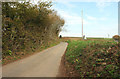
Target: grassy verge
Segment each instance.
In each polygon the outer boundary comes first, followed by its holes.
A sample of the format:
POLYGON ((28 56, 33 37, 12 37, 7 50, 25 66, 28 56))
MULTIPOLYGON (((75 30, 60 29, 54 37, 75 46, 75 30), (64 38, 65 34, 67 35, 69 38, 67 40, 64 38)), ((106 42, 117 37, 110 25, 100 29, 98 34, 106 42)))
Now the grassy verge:
MULTIPOLYGON (((5 65, 20 59, 30 56, 43 50, 54 46, 58 44, 63 40, 59 39, 55 41, 51 41, 48 43, 46 43, 40 46, 37 46, 37 48, 34 44, 32 47, 33 48, 28 48, 27 50, 27 48, 22 52, 15 52, 15 54, 10 54, 3 57, 1 58, 3 58, 2 61, 2 65, 5 65)), ((13 53, 11 51, 7 51, 10 53, 10 52, 13 53)))
MULTIPOLYGON (((70 64, 68 65, 72 65, 73 69, 76 71, 78 76, 83 77, 120 77, 120 70, 119 72, 120 68, 120 49, 118 49, 118 44, 112 40, 110 39, 99 39, 95 40, 89 39, 87 40, 83 40, 79 41, 81 40, 76 41, 72 40, 73 41, 68 41, 68 45, 69 43, 67 50, 65 54, 65 60, 70 64)), ((67 65, 66 67, 68 67, 67 65)), ((71 70, 70 72, 72 72, 71 70)))

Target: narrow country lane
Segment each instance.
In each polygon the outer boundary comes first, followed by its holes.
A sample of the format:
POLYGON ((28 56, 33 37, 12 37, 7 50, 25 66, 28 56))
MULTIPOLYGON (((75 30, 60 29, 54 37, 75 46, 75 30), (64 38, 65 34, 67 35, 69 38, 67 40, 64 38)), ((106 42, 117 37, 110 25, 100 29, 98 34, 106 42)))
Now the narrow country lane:
POLYGON ((58 73, 60 63, 61 59, 61 58, 63 55, 67 47, 67 43, 63 42, 61 42, 61 43, 53 47, 47 49, 43 51, 33 55, 24 59, 19 60, 15 62, 9 64, 2 67, 2 76, 5 77, 56 77, 58 73))

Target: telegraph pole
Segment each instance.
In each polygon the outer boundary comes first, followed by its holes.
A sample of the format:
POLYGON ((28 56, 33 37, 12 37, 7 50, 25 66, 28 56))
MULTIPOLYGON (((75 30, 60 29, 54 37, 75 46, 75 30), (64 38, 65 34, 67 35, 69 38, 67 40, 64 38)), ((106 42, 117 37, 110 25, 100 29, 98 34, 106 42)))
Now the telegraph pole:
POLYGON ((81 16, 82 26, 82 39, 83 37, 83 9, 81 12, 81 16))
POLYGON ((108 33, 108 39, 110 35, 108 33))

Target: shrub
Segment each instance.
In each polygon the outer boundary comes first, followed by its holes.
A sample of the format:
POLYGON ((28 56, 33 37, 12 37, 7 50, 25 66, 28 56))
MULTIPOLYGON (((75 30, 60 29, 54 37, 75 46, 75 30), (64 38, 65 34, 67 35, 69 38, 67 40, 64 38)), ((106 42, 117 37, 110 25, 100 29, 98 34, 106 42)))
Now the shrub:
POLYGON ((58 36, 60 31, 62 30, 61 28, 64 24, 65 23, 64 19, 63 19, 58 15, 56 11, 50 8, 52 6, 52 2, 50 1, 44 1, 46 2, 41 1, 37 4, 33 4, 30 2, 3 2, 2 5, 2 39, 2 52, 3 56, 14 54, 16 52, 21 52, 30 50, 34 50, 33 51, 39 47, 46 44, 47 46, 48 41, 53 41, 51 40, 57 39, 58 36), (8 51, 6 53, 6 50, 12 50, 12 52, 8 51), (30 47, 33 46, 32 48, 30 47))
POLYGON ((114 35, 113 38, 115 40, 119 40, 120 38, 120 36, 118 35, 114 35))

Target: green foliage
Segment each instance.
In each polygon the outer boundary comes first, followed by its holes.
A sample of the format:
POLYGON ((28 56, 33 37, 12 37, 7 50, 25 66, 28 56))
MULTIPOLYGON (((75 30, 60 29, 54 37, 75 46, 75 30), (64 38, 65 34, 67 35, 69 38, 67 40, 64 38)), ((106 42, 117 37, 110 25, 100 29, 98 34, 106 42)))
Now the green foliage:
POLYGON ((2 5, 2 34, 3 38, 2 42, 3 52, 3 56, 6 56, 6 50, 11 50, 12 52, 12 54, 10 53, 9 55, 14 55, 16 51, 17 52, 21 52, 26 50, 27 51, 33 51, 37 48, 48 43, 48 42, 52 40, 52 41, 57 38, 59 33, 61 30, 61 28, 64 24, 65 23, 64 20, 57 15, 57 12, 51 9, 50 9, 52 5, 52 2, 45 1, 47 2, 40 2, 37 4, 33 4, 29 2, 3 2, 2 5))
POLYGON ((66 61, 70 64, 71 64, 75 67, 73 67, 77 72, 81 72, 80 77, 118 77, 120 76, 119 72, 120 74, 119 68, 120 70, 119 64, 119 60, 120 54, 117 52, 120 52, 119 47, 118 49, 118 44, 114 41, 110 39, 95 39, 93 40, 90 39, 86 40, 82 40, 76 41, 72 40, 74 41, 68 40, 67 43, 68 41, 68 46, 65 56, 66 61))
POLYGON ((8 50, 8 52, 7 50, 5 54, 8 55, 12 55, 12 51, 10 50, 8 50))
POLYGON ((93 64, 94 68, 96 65, 97 64, 93 64))

